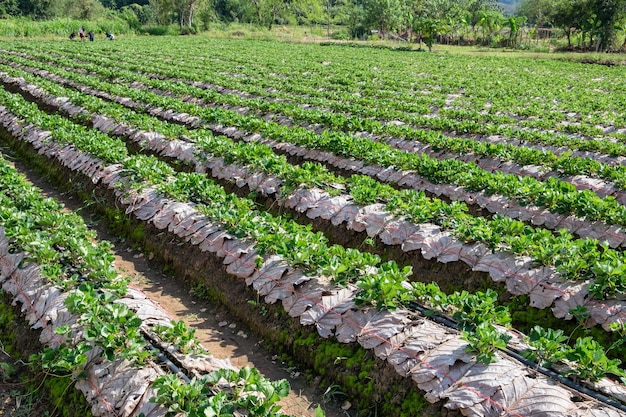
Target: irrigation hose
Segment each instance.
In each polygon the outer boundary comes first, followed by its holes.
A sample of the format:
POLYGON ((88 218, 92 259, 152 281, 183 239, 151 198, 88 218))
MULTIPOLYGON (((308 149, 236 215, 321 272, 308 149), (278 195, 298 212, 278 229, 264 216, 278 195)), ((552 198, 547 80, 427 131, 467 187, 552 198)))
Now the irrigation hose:
POLYGON ((547 376, 552 378, 565 385, 597 400, 603 402, 608 405, 616 408, 622 411, 626 412, 626 406, 623 404, 618 402, 603 394, 599 393, 562 376, 555 372, 539 365, 525 358, 517 352, 507 348, 502 351, 508 355, 537 371, 547 376))
POLYGON ((164 351, 165 350, 161 344, 154 336, 142 329, 141 331, 147 341, 147 346, 152 350, 158 351, 157 359, 161 361, 175 374, 188 384, 191 380, 187 374, 183 371, 185 367, 176 365, 173 361, 164 351))
MULTIPOLYGON (((622 411, 626 413, 626 405, 623 404, 603 394, 597 392, 562 376, 557 373, 523 357, 519 352, 507 348, 500 350, 509 356, 517 360, 530 368, 571 388, 597 400, 622 411)), ((424 316, 435 322, 454 329, 458 331, 458 324, 454 321, 445 317, 432 313, 432 310, 426 308, 414 302, 410 302, 409 307, 417 311, 424 316)))

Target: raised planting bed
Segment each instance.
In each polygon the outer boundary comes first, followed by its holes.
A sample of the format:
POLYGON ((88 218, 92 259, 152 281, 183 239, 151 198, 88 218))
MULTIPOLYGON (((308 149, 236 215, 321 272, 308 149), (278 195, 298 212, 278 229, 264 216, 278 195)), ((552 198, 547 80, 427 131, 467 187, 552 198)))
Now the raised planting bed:
MULTIPOLYGON (((304 275, 302 268, 284 256, 257 251, 258 242, 241 239, 242 228, 235 232, 224 230, 231 223, 210 219, 225 210, 212 211, 211 207, 224 199, 246 207, 243 200, 227 196, 196 174, 177 174, 165 165, 149 158, 127 157, 115 142, 96 134, 90 143, 88 131, 59 125, 56 131, 48 133, 35 126, 28 127, 6 113, 13 140, 29 143, 40 154, 73 171, 90 183, 134 217, 161 231, 161 236, 176 245, 187 243, 196 246, 203 256, 192 256, 184 260, 209 258, 224 264, 225 272, 230 273, 243 289, 248 284, 269 303, 280 300, 287 317, 298 318, 301 325, 314 324, 321 337, 335 337, 339 342, 356 343, 374 353, 377 359, 394 368, 398 374, 424 392, 428 400, 467 415, 503 414, 526 415, 536 412, 535 395, 544 395, 554 400, 545 402, 553 413, 598 413, 602 415, 620 415, 611 405, 589 398, 583 403, 574 402, 575 394, 542 374, 531 374, 527 367, 504 351, 491 352, 486 363, 478 362, 476 353, 459 331, 421 316, 418 312, 396 307, 393 311, 370 307, 365 300, 358 287, 348 283, 340 287, 324 276, 304 275), (64 132, 77 140, 72 144, 55 140, 64 132), (109 160, 103 160, 81 148, 106 155, 109 160), (188 185, 181 188, 168 188, 177 184, 188 185)), ((363 270, 364 279, 374 279, 374 283, 404 275, 392 263, 380 264, 375 263, 363 270)), ((524 344, 517 333, 502 327, 500 340, 517 336, 516 343, 524 344)), ((255 214, 260 229, 265 228, 265 218, 255 214)), ((620 387, 603 378, 603 384, 618 391, 620 387)), ((393 307, 390 303, 398 300, 383 298, 381 306, 393 307)), ((244 224, 245 216, 237 215, 231 221, 244 224)), ((326 363, 327 368, 336 368, 336 364, 326 363)))
MULTIPOLYGON (((148 105, 155 114, 165 111, 163 117, 175 122, 197 122, 196 116, 220 130, 221 125, 232 124, 238 128, 233 131, 229 125, 230 135, 239 132, 238 137, 260 132, 266 140, 321 149, 335 153, 324 157, 325 161, 339 157, 362 159, 346 164, 351 170, 374 176, 386 165, 394 165, 396 171, 407 170, 414 171, 405 184, 456 200, 477 204, 491 212, 518 218, 551 228, 566 227, 584 237, 598 237, 613 234, 616 230, 607 230, 612 226, 620 226, 624 208, 613 199, 602 199, 608 193, 615 194, 609 188, 598 196, 584 189, 604 187, 597 178, 584 179, 585 169, 593 173, 605 169, 598 166, 577 170, 569 166, 568 172, 579 175, 572 179, 574 184, 560 181, 550 174, 539 176, 544 182, 531 178, 541 170, 533 165, 523 171, 524 179, 506 173, 509 165, 485 161, 488 173, 474 165, 461 163, 458 156, 446 159, 444 153, 438 151, 435 159, 425 155, 409 155, 397 149, 399 139, 392 138, 393 147, 370 141, 370 135, 350 135, 323 129, 318 135, 310 129, 290 126, 287 116, 279 116, 279 123, 272 122, 275 116, 264 117, 248 116, 245 108, 230 103, 207 106, 202 99, 186 96, 179 98, 177 82, 164 83, 159 90, 151 89, 143 85, 150 79, 138 76, 140 81, 130 83, 128 87, 122 85, 108 86, 107 81, 110 72, 97 65, 75 63, 76 67, 56 70, 59 61, 49 64, 37 60, 33 65, 45 66, 68 77, 109 91, 102 94, 114 100, 116 95, 127 105, 143 107, 148 105), (584 218, 592 224, 581 223, 580 217, 584 218), (577 191, 575 184, 582 185, 582 191, 577 191), (182 118, 175 114, 186 113, 182 118), (93 80, 94 75, 101 80, 93 80), (189 118, 187 113, 195 117, 189 118)), ((608 163, 606 170, 617 170, 615 174, 606 174, 619 182, 619 162, 608 163)), ((129 72, 123 76, 132 80, 135 75, 129 72)), ((386 172, 382 180, 387 180, 391 172, 386 172)), ((563 158, 568 163, 573 165, 572 158, 563 158)), ((622 198, 618 192, 615 196, 618 201, 622 198)), ((187 86, 182 92, 192 88, 187 86)))
MULTIPOLYGON (((225 186, 243 196, 254 191, 269 200, 264 203, 269 209, 277 202, 279 207, 291 209, 293 215, 314 220, 315 227, 326 232, 334 241, 343 245, 360 246, 365 238, 375 238, 384 246, 381 255, 413 265, 414 280, 424 281, 435 280, 442 286, 449 286, 449 275, 457 275, 467 289, 471 279, 481 285, 485 280, 469 276, 468 271, 488 273, 495 282, 502 282, 511 295, 528 295, 531 306, 538 308, 550 307, 557 318, 573 319, 572 309, 585 308, 591 316, 586 325, 600 324, 607 330, 623 319, 623 301, 589 298, 589 288, 605 279, 600 275, 591 276, 593 280, 571 280, 571 267, 565 263, 558 269, 552 266, 557 255, 543 257, 549 264, 539 265, 536 258, 510 252, 512 247, 492 248, 498 244, 489 239, 477 241, 471 227, 490 227, 492 235, 501 240, 506 232, 513 236, 521 230, 523 239, 510 245, 526 251, 532 244, 552 255, 564 250, 561 245, 569 243, 568 256, 581 250, 589 251, 596 243, 571 239, 562 233, 556 238, 529 227, 520 227, 503 219, 473 224, 470 218, 452 207, 446 214, 444 204, 437 200, 429 201, 415 193, 412 197, 364 178, 352 177, 350 182, 318 169, 306 169, 289 165, 286 160, 267 152, 262 145, 239 145, 224 138, 211 138, 206 132, 176 128, 175 134, 189 136, 189 141, 172 138, 174 134, 166 123, 147 119, 145 123, 159 131, 144 131, 131 124, 117 122, 107 116, 115 111, 114 104, 107 115, 93 114, 65 99, 60 100, 23 81, 5 77, 5 82, 23 94, 33 98, 50 110, 69 114, 74 120, 85 121, 104 133, 110 132, 132 144, 136 150, 146 150, 178 164, 186 164, 189 170, 210 173, 225 186), (360 196, 373 190, 376 199, 406 200, 394 203, 411 207, 409 213, 379 203, 364 205, 360 196), (301 178, 299 188, 288 187, 290 179, 295 176, 301 178), (315 188, 322 183, 328 184, 326 189, 315 188), (346 226, 347 231, 338 231, 338 225, 346 226), (273 169, 265 170, 261 167, 272 164, 273 169), (442 215, 452 219, 442 223, 442 215)), ((622 255, 606 249, 603 256, 613 259, 622 255)), ((137 120, 140 116, 130 111, 126 120, 137 120)), ((169 112, 176 119, 178 114, 169 112)))
MULTIPOLYGON (((168 313, 138 290, 127 286, 128 279, 118 275, 111 263, 112 255, 106 242, 94 242, 92 232, 88 230, 77 215, 63 211, 63 207, 51 199, 44 199, 38 191, 23 179, 2 156, 0 160, 0 281, 4 298, 17 305, 36 337, 30 341, 40 344, 39 352, 30 357, 31 366, 46 374, 51 403, 65 415, 122 416, 162 416, 181 413, 200 412, 227 413, 237 416, 249 415, 274 416, 284 415, 276 402, 289 393, 289 384, 284 380, 274 382, 264 379, 255 368, 236 368, 226 359, 213 358, 193 336, 194 332, 181 322, 173 322, 168 313), (82 402, 72 393, 74 387, 85 397, 82 402)), ((31 342, 29 349, 38 352, 31 342)), ((15 329, 21 334, 28 330, 15 329)))

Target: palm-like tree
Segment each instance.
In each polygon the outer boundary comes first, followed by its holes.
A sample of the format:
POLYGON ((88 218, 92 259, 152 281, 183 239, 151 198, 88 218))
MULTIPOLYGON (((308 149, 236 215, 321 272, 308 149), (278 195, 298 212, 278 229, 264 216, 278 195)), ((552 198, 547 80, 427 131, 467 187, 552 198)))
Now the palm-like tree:
POLYGON ((498 32, 501 29, 503 18, 502 14, 499 12, 491 10, 482 10, 478 12, 478 19, 477 26, 480 27, 482 34, 482 43, 486 44, 490 43, 494 33, 498 32))

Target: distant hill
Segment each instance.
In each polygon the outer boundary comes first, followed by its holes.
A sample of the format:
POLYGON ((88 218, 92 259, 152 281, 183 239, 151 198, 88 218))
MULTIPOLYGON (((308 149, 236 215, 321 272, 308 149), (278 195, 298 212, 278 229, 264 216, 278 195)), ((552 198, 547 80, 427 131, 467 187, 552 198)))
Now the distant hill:
POLYGON ((496 3, 502 8, 503 13, 506 15, 511 15, 515 14, 516 11, 518 6, 521 1, 522 0, 500 0, 496 3))

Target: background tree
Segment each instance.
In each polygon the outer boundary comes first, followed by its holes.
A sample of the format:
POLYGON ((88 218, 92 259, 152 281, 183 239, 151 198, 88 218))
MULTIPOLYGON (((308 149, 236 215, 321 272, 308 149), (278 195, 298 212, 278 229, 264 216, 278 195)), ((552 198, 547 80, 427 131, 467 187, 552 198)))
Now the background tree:
POLYGON ((595 47, 595 51, 607 51, 611 49, 615 41, 616 29, 619 21, 623 19, 626 9, 626 0, 591 0, 591 9, 595 17, 594 27, 597 40, 595 47))
POLYGON ((174 4, 173 0, 150 0, 150 7, 154 10, 154 14, 156 19, 156 23, 160 25, 167 25, 172 22, 172 17, 174 8, 174 4))
POLYGON ((17 0, 4 0, 0 4, 0 18, 6 18, 10 16, 17 16, 21 15, 20 9, 19 9, 17 0))
POLYGON ((515 17, 511 16, 506 19, 506 24, 509 30, 508 44, 512 47, 517 45, 519 41, 520 33, 521 35, 521 30, 527 19, 525 16, 519 16, 515 17))
POLYGON ((296 23, 302 25, 308 25, 326 22, 326 11, 327 7, 322 0, 298 0, 292 2, 291 12, 292 12, 296 23))
POLYGON ((257 19, 256 24, 267 27, 270 31, 275 23, 283 23, 287 21, 291 4, 291 0, 252 0, 256 10, 257 19))
POLYGON ((453 30, 458 37, 459 43, 465 43, 466 37, 471 26, 472 18, 471 13, 467 10, 460 10, 456 18, 453 22, 453 30))
POLYGON ((67 17, 77 19, 89 20, 101 18, 106 15, 106 8, 97 0, 18 0, 16 1, 8 0, 11 6, 12 14, 16 16, 25 16, 37 20, 53 19, 59 17, 67 17))
POLYGON ((539 27, 556 27, 561 29, 567 38, 569 47, 572 43, 571 38, 572 32, 577 30, 580 34, 581 43, 584 47, 588 38, 590 42, 585 47, 599 51, 607 51, 614 47, 617 30, 622 24, 626 18, 626 0, 523 0, 518 10, 519 15, 528 17, 529 22, 539 27))
POLYGON ((370 29, 375 29, 384 34, 390 31, 394 31, 400 27, 402 20, 402 10, 400 0, 366 0, 362 3, 365 10, 365 20, 364 24, 370 29))
POLYGON ((255 10, 253 2, 249 0, 216 0, 214 3, 214 10, 219 19, 229 22, 238 22, 249 23, 255 21, 255 10))
POLYGON ((367 33, 369 28, 367 28, 365 24, 366 16, 366 10, 363 4, 359 1, 354 1, 356 2, 352 3, 346 8, 347 20, 346 22, 350 38, 355 39, 360 39, 364 38, 367 33))
POLYGON ((442 27, 442 23, 440 19, 428 18, 418 18, 415 22, 414 30, 420 34, 420 39, 424 41, 430 51, 432 51, 432 47, 435 40, 437 36, 441 31, 442 27))
POLYGON ((497 0, 466 0, 461 3, 461 6, 471 13, 471 24, 472 28, 476 28, 480 20, 484 18, 484 12, 489 11, 500 11, 500 9, 496 1, 497 0))
MULTIPOLYGON (((530 24, 540 27, 551 26, 555 9, 557 6, 557 0, 522 0, 518 7, 517 14, 521 16, 525 16, 530 24)), ((573 0, 564 0, 565 3, 573 4, 573 0)))
POLYGON ((95 20, 102 18, 106 15, 106 10, 100 2, 96 0, 66 0, 57 3, 61 5, 61 10, 56 12, 54 17, 69 16, 82 20, 95 20))
MULTIPOLYGON (((250 23, 271 29, 275 24, 288 24, 311 25, 326 25, 330 36, 330 25, 344 25, 351 38, 362 38, 377 30, 381 35, 396 34, 410 40, 418 27, 424 39, 428 38, 430 45, 438 39, 449 43, 455 36, 464 40, 470 26, 474 30, 481 28, 483 41, 488 41, 502 26, 501 14, 494 0, 1 0, 0 15, 19 15, 42 19, 64 16, 80 19, 91 19, 104 16, 122 18, 136 33, 146 29, 152 33, 168 33, 169 25, 178 25, 180 33, 193 33, 208 26, 213 21, 250 23)), ((626 2, 626 0, 571 0, 591 2, 626 2)), ((528 2, 569 1, 565 0, 523 0, 528 2)), ((511 32, 510 42, 516 35, 516 25, 511 32)), ((588 36, 598 36, 597 29, 588 36)))
POLYGON ((194 20, 195 16, 199 9, 202 9, 208 6, 208 0, 174 0, 173 5, 175 13, 177 16, 178 23, 180 28, 187 28, 189 29, 194 28, 194 20))
POLYGON ((156 14, 149 4, 142 5, 135 3, 122 7, 120 13, 120 17, 126 21, 133 30, 139 31, 143 25, 152 24, 156 22, 156 14))
POLYGON ((503 22, 503 16, 500 12, 492 10, 481 10, 478 14, 478 19, 477 26, 481 29, 482 37, 482 44, 491 44, 494 34, 500 30, 503 22))
POLYGON ((320 0, 323 2, 325 1, 325 6, 330 13, 331 23, 332 24, 344 25, 348 22, 350 14, 354 6, 354 0, 320 0))
POLYGON ((552 11, 551 21, 553 22, 554 26, 562 30, 566 37, 568 44, 568 48, 572 48, 572 41, 571 39, 573 31, 581 31, 587 27, 587 21, 589 13, 588 0, 557 0, 552 11))
POLYGON ((56 17, 60 10, 59 6, 61 2, 57 0, 18 0, 18 7, 21 15, 30 17, 37 20, 47 19, 56 17))

